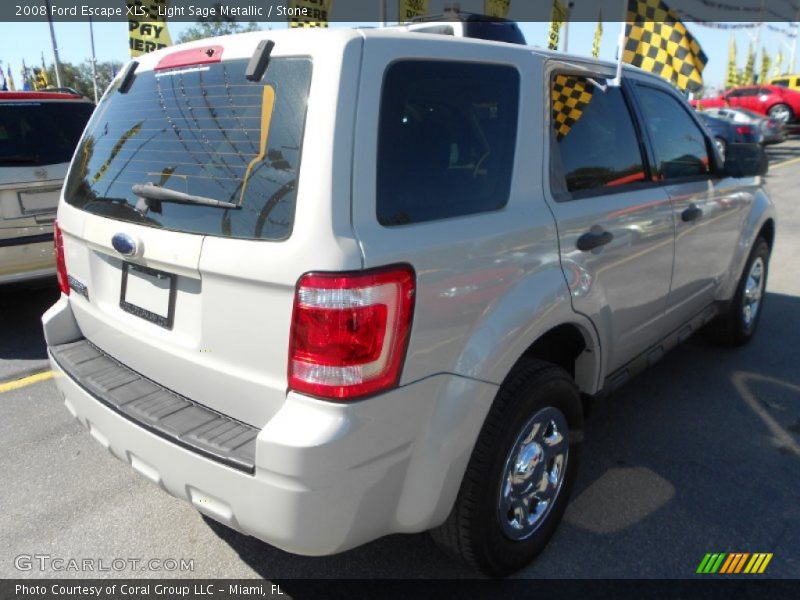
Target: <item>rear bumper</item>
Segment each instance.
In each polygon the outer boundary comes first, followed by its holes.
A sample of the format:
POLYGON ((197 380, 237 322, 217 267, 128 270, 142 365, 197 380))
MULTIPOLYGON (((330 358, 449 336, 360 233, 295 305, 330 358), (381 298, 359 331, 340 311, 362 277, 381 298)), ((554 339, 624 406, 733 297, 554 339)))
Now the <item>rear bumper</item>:
MULTIPOLYGON (((309 555, 323 555, 342 551, 390 533, 422 531, 442 523, 452 506, 473 445, 498 387, 451 375, 434 376, 374 398, 351 404, 333 404, 289 392, 283 406, 256 436, 253 474, 234 468, 162 437, 101 402, 61 368, 51 354, 51 363, 58 376, 55 380, 68 408, 102 446, 169 493, 189 501, 199 511, 220 522, 290 552, 309 555)), ((49 344, 60 343, 74 322, 65 297, 43 317, 49 344)))
POLYGON ((32 236, 8 239, 0 239, 0 284, 20 282, 54 276, 56 272, 55 265, 54 247, 51 233, 44 236, 32 236))

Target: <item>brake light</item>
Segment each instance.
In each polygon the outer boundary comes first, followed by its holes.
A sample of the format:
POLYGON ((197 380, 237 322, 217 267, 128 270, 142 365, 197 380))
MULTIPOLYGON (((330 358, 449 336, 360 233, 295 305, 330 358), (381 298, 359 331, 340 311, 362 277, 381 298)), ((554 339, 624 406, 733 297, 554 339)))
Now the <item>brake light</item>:
POLYGON ((59 287, 62 293, 69 295, 70 291, 65 260, 63 238, 62 233, 57 221, 54 221, 54 242, 57 273, 57 279, 59 287))
POLYGON ((290 337, 288 379, 289 389, 328 399, 347 400, 375 393, 395 386, 399 379, 408 341, 415 297, 415 274, 409 265, 355 273, 311 273, 299 278, 295 296, 290 337))
POLYGON ((747 135, 752 134, 753 131, 751 127, 746 125, 741 125, 736 128, 737 133, 741 135, 747 135))

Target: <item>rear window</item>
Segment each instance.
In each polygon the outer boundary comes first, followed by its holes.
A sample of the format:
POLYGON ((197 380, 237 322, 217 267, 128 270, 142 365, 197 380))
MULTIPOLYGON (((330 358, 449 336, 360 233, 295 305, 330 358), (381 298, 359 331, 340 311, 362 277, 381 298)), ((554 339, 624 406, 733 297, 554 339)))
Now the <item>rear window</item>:
POLYGON ((497 210, 507 203, 510 190, 517 131, 519 75, 515 68, 508 66, 426 61, 401 61, 388 68, 383 84, 377 158, 377 219, 383 225, 390 226, 421 222, 497 210))
POLYGON ((292 234, 301 150, 312 65, 309 58, 273 58, 261 83, 245 79, 246 59, 205 66, 137 73, 128 93, 110 92, 99 106, 78 149, 65 188, 66 202, 92 213, 118 219, 182 232, 251 239, 282 240, 292 234), (236 205, 230 208, 139 198, 133 191, 133 186, 148 184, 183 194, 236 205))
POLYGON ((72 102, 68 101, 50 102, 38 102, 30 101, 10 102, 2 101, 0 105, 0 166, 41 166, 68 163, 72 157, 83 130, 95 106, 87 102, 72 102))

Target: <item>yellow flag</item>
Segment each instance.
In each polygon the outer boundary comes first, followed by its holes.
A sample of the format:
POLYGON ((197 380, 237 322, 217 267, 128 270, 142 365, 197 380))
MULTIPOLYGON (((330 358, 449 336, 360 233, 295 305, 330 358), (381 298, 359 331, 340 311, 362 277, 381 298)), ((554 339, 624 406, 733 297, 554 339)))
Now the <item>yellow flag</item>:
POLYGON ((623 61, 659 75, 677 86, 680 90, 699 91, 703 85, 702 73, 708 60, 699 44, 673 10, 668 7, 663 0, 628 0, 628 6, 623 54, 623 61))
POLYGON ((428 0, 399 0, 399 22, 404 23, 411 20, 416 17, 426 15, 428 12, 428 0))
MULTIPOLYGON (((290 27, 328 27, 333 0, 289 0, 288 5, 290 9, 297 9, 304 10, 305 16, 293 16, 289 17, 289 23, 290 27)), ((296 12, 291 10, 290 15, 296 12)))
POLYGON ((598 19, 594 36, 593 44, 592 49, 592 55, 595 59, 599 57, 600 49, 600 44, 602 36, 603 31, 602 20, 602 16, 601 11, 598 15, 598 19))
POLYGON ((166 17, 168 5, 168 0, 125 0, 128 8, 129 46, 131 57, 137 56, 173 45, 166 22, 166 17))
POLYGON ((751 43, 749 47, 748 55, 743 74, 742 75, 740 85, 749 85, 753 83, 755 63, 755 51, 751 43))
POLYGON ((758 83, 763 84, 766 82, 771 64, 771 60, 769 56, 766 51, 766 49, 762 47, 762 59, 761 68, 759 74, 758 83))
POLYGON ((485 0, 484 5, 484 11, 487 16, 506 18, 508 14, 511 0, 485 0))
POLYGON ((35 90, 44 90, 49 86, 49 82, 46 70, 42 68, 36 67, 32 67, 33 77, 33 85, 35 90))
POLYGON ((7 82, 9 91, 16 91, 15 85, 12 74, 10 64, 7 76, 7 82))
POLYGON ((737 51, 735 39, 732 33, 731 36, 729 46, 729 53, 726 80, 726 88, 731 88, 736 86, 738 82, 738 75, 736 62, 737 60, 737 51))
POLYGON ((783 62, 782 50, 779 48, 776 56, 773 71, 773 76, 777 76, 781 75, 782 71, 782 60, 783 62))
POLYGON ((565 7, 557 0, 553 0, 551 23, 549 33, 548 49, 557 51, 559 42, 560 29, 567 17, 567 12, 565 7))

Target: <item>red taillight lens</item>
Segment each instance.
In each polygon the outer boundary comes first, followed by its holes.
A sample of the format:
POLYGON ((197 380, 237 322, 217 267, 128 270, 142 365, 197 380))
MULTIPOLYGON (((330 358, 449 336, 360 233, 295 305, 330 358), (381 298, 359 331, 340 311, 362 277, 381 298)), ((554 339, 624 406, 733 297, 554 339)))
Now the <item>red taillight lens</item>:
POLYGON ((741 135, 747 135, 752 134, 753 131, 751 127, 746 125, 741 125, 736 128, 737 133, 741 135))
POLYGON ((57 221, 54 224, 54 241, 57 272, 57 278, 59 287, 62 293, 69 295, 70 291, 65 260, 63 238, 62 233, 57 221))
POLYGON ((347 400, 375 393, 396 385, 399 379, 409 337, 415 290, 415 275, 410 267, 403 266, 351 274, 307 274, 298 283, 295 297, 290 340, 288 376, 290 389, 328 399, 347 400))

